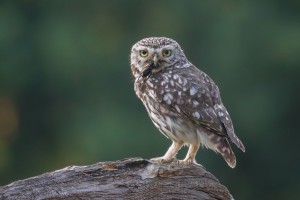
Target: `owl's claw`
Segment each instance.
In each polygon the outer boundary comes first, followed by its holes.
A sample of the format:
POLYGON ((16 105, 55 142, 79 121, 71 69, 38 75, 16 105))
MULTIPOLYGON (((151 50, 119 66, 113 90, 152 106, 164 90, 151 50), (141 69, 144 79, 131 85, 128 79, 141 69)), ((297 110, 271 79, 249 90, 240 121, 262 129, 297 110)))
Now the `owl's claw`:
POLYGON ((164 163, 170 163, 178 159, 175 158, 167 159, 164 157, 159 157, 150 159, 152 162, 163 164, 164 163))
POLYGON ((203 166, 199 164, 198 164, 195 159, 189 158, 190 159, 179 160, 178 159, 177 164, 188 165, 194 164, 199 166, 203 166))

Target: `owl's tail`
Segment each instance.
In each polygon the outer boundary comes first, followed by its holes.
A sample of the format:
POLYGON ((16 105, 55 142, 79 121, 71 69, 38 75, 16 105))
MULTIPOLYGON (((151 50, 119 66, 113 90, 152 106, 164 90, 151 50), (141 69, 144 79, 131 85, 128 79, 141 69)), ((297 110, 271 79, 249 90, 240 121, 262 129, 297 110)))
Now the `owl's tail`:
POLYGON ((227 163, 231 168, 234 168, 236 165, 236 158, 234 152, 233 152, 229 143, 227 139, 228 138, 222 137, 220 135, 220 138, 218 144, 216 146, 217 152, 219 152, 223 157, 227 163))

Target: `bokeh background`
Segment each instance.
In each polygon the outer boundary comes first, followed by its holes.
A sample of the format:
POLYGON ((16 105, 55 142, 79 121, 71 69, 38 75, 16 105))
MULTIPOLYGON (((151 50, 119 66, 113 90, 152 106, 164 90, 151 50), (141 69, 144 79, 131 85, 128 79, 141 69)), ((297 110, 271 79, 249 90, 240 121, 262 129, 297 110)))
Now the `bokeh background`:
MULTIPOLYGON (((98 162, 134 157, 150 158, 163 155, 171 143, 155 129, 147 115, 142 103, 137 99, 133 90, 133 80, 129 65, 129 54, 132 45, 142 38, 152 36, 164 36, 173 38, 179 42, 190 60, 213 78, 220 88, 223 100, 231 115, 238 135, 246 146, 246 153, 241 153, 237 148, 233 147, 237 155, 237 167, 233 170, 227 166, 222 157, 208 150, 200 150, 196 158, 227 187, 236 199, 296 199, 300 197, 300 141, 299 121, 300 85, 300 1, 268 1, 254 0, 244 1, 196 0, 184 1, 160 0, 144 1, 137 0, 125 1, 121 0, 101 1, 31 1, 1 1, 0 6, 0 185, 6 185, 13 181, 26 178, 72 165, 86 165, 98 162)), ((179 159, 185 156, 186 148, 179 153, 179 159)))

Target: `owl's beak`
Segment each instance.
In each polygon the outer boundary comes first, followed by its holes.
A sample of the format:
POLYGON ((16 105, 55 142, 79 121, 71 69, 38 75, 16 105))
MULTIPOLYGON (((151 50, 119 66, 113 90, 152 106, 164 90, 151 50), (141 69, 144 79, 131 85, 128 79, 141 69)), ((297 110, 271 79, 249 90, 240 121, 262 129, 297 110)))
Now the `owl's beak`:
POLYGON ((158 68, 159 66, 159 61, 158 63, 159 59, 158 61, 158 55, 156 54, 154 54, 153 60, 153 64, 155 68, 158 68))

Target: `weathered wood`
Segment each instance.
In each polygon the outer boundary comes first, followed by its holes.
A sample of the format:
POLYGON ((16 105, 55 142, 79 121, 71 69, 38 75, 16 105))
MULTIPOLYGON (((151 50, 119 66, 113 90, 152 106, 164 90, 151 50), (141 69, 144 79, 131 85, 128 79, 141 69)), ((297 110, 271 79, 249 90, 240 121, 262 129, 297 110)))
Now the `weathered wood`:
POLYGON ((0 199, 90 199, 187 199, 212 199, 223 200, 233 199, 226 187, 220 184, 218 180, 201 166, 191 165, 165 164, 159 164, 140 158, 131 158, 118 161, 108 162, 102 162, 88 166, 73 166, 27 179, 14 182, 6 186, 0 187, 0 199))

